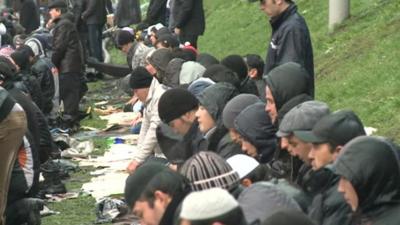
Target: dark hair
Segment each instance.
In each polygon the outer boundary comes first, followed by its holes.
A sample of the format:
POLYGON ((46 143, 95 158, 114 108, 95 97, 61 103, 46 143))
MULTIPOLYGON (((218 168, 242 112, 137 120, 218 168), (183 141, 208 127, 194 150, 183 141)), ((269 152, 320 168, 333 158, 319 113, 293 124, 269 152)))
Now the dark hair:
POLYGON ((173 48, 172 51, 173 58, 178 58, 182 59, 186 61, 196 61, 196 56, 193 52, 193 51, 187 49, 177 48, 173 48))
POLYGON ((247 225, 244 214, 241 208, 239 207, 238 207, 234 209, 225 214, 218 216, 214 218, 204 220, 190 221, 192 225, 210 225, 214 222, 219 222, 224 224, 225 225, 247 225))
POLYGON ((210 66, 206 70, 203 75, 203 77, 208 78, 212 80, 217 83, 220 82, 226 82, 231 84, 237 88, 241 87, 240 86, 240 81, 237 74, 223 65, 219 64, 215 64, 210 66))
POLYGON ((264 67, 264 63, 265 64, 263 60, 259 55, 255 54, 248 54, 244 56, 244 61, 245 61, 247 65, 249 70, 252 69, 256 69, 257 71, 257 78, 261 78, 263 74, 264 67))
POLYGON ((259 164, 256 168, 247 175, 240 180, 247 179, 249 179, 253 183, 261 181, 267 181, 269 178, 269 169, 267 165, 265 164, 259 164))
POLYGON ((154 194, 157 190, 169 195, 173 198, 176 196, 184 196, 189 192, 190 188, 187 181, 185 177, 178 173, 170 170, 165 170, 154 177, 147 185, 140 196, 139 200, 143 201, 147 201, 151 207, 153 207, 155 198, 154 194))

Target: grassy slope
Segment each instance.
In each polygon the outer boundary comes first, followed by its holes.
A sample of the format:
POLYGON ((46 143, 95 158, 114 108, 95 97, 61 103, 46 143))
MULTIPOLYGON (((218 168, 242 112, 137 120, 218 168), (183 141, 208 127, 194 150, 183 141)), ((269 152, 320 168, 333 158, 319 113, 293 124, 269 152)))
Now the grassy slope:
MULTIPOLYGON (((328 1, 297 0, 299 11, 304 15, 309 26, 313 42, 315 63, 317 78, 316 83, 317 99, 325 101, 334 109, 347 108, 352 109, 359 114, 365 125, 378 128, 378 134, 400 139, 400 128, 397 124, 400 120, 400 116, 397 112, 400 108, 400 98, 397 94, 398 87, 400 87, 400 79, 396 79, 400 70, 400 32, 400 1, 374 0, 351 1, 351 18, 338 28, 335 33, 329 35, 327 27, 328 7, 328 1)), ((250 4, 243 0, 234 0, 230 1, 220 0, 205 0, 207 20, 207 29, 199 44, 202 52, 209 52, 220 58, 233 53, 241 54, 256 53, 264 57, 270 34, 270 29, 267 17, 258 9, 258 3, 250 4)))

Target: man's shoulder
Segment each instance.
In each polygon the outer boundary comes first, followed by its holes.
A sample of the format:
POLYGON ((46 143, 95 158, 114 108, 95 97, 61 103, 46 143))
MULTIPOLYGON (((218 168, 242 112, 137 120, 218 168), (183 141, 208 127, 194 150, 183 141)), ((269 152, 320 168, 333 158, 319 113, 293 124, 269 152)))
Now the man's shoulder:
POLYGON ((287 18, 282 24, 279 29, 280 30, 285 31, 304 30, 304 29, 308 30, 308 27, 305 20, 301 15, 296 12, 287 18))

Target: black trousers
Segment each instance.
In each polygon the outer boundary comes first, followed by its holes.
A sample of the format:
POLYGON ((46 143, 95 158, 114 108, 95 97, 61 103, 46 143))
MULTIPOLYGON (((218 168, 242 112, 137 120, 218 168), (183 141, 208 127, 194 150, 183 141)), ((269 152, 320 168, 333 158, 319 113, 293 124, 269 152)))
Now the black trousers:
POLYGON ((82 74, 76 73, 61 73, 59 77, 60 89, 60 99, 63 103, 64 113, 62 118, 71 122, 76 122, 79 114, 79 103, 82 96, 82 74))

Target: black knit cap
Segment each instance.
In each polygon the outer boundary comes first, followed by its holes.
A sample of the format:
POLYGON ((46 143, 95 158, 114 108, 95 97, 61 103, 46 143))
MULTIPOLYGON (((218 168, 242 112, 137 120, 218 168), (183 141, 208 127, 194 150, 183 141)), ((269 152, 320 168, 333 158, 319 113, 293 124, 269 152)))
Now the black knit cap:
POLYGON ((54 1, 50 1, 52 2, 48 4, 48 8, 49 10, 55 8, 67 8, 67 5, 65 1, 63 0, 52 0, 54 1))
POLYGON ((140 66, 136 68, 131 72, 131 76, 129 82, 131 88, 134 89, 138 89, 150 87, 153 78, 151 75, 144 67, 140 66))
POLYGON ((126 202, 130 207, 132 209, 136 202, 140 197, 140 196, 147 185, 156 175, 167 169, 167 167, 160 163, 150 162, 144 164, 137 169, 133 174, 130 174, 126 180, 124 193, 126 202))
POLYGON ((188 91, 184 89, 177 88, 175 89, 171 89, 166 91, 161 97, 159 101, 158 110, 160 119, 165 123, 168 123, 175 119, 176 119, 188 112, 198 107, 199 103, 197 99, 193 94, 188 91))

